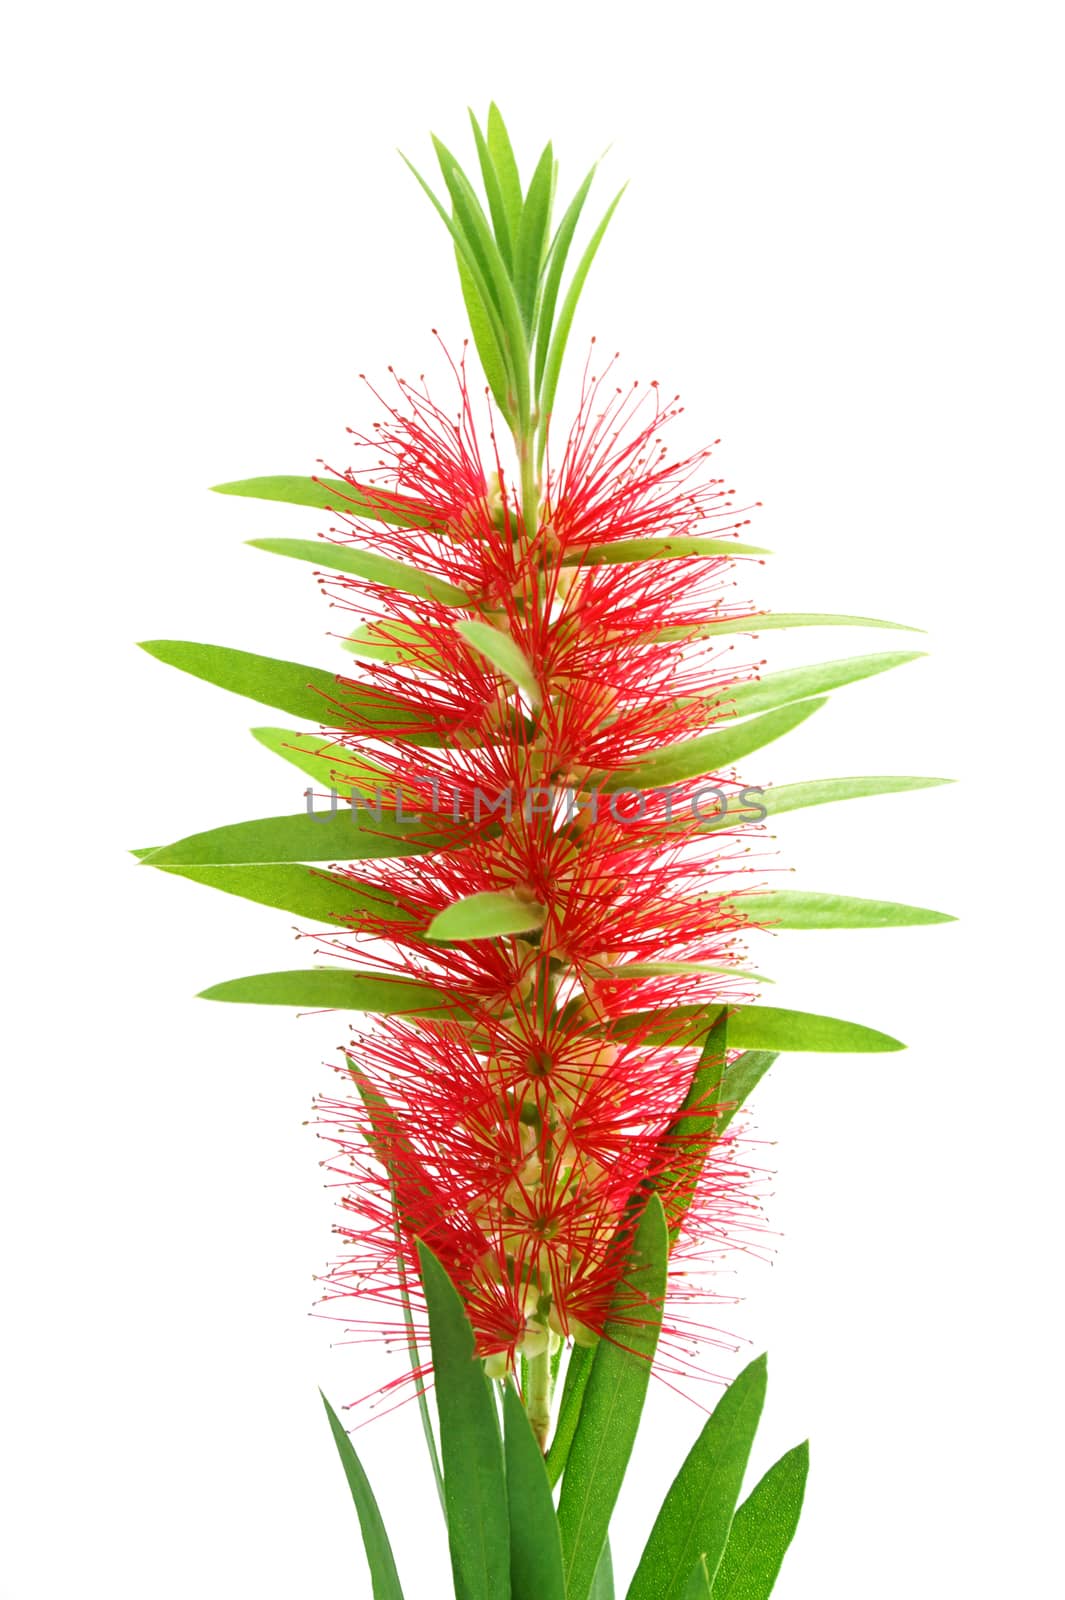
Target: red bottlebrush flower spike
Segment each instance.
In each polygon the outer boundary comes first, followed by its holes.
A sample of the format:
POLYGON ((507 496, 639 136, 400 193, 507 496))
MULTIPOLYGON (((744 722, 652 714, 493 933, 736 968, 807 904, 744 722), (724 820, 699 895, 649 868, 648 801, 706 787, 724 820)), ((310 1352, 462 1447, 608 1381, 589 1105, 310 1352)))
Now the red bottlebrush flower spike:
MULTIPOLYGON (((649 1370, 630 1350, 684 1373, 707 1330, 691 1308, 708 1298, 707 1268, 760 1233, 759 1200, 731 1119, 780 1050, 895 1050, 899 1042, 858 1024, 755 1004, 744 943, 750 928, 862 927, 948 919, 891 902, 753 888, 759 822, 772 812, 941 782, 859 776, 762 790, 744 787, 735 765, 818 710, 827 691, 913 659, 913 652, 884 652, 763 676, 733 641, 775 627, 842 623, 894 628, 869 618, 759 613, 737 598, 741 570, 767 553, 740 541, 749 518, 705 450, 673 459, 667 443, 681 410, 656 384, 623 386, 592 346, 569 430, 555 416, 559 374, 579 293, 618 198, 575 263, 568 259, 592 174, 553 230, 554 159, 549 145, 526 190, 495 107, 485 137, 473 119, 487 208, 443 144, 434 141, 451 206, 431 196, 451 234, 487 391, 470 390, 468 350, 449 364, 453 393, 445 404, 393 373, 370 433, 353 433, 359 469, 234 482, 221 490, 327 510, 330 527, 318 540, 253 540, 272 552, 316 563, 352 658, 344 674, 209 645, 157 640, 146 647, 160 659, 301 718, 317 730, 257 729, 260 740, 311 778, 306 812, 223 826, 141 855, 146 862, 298 915, 331 960, 328 966, 235 979, 206 991, 208 997, 376 1015, 344 1046, 340 1088, 316 1104, 326 1168, 340 1191, 339 1255, 324 1278, 323 1314, 405 1330, 422 1407, 421 1308, 427 1319, 438 1385, 442 1475, 426 1407, 426 1431, 446 1507, 457 1594, 533 1593, 583 1597, 595 1590, 615 1492, 592 1430, 624 1386, 617 1460, 627 1462, 649 1370), (536 1452, 550 1437, 552 1391, 564 1343, 581 1413, 547 1466, 565 1475, 556 1514, 536 1452), (504 1449, 490 1387, 471 1368, 471 1350, 503 1384, 504 1449), (473 1437, 479 1496, 475 1517, 461 1501, 473 1437), (312 799, 334 790, 324 816, 312 799)), ((663 1510, 629 1594, 650 1594, 707 1592, 716 1570, 730 1582, 755 1547, 770 1584, 797 1517, 806 1467, 802 1446, 779 1462, 742 1508, 744 1551, 729 1565, 731 1504, 674 1539, 676 1516, 663 1510), (763 1489, 774 1517, 755 1537, 763 1489)), ((703 1473, 720 1425, 742 1478, 736 1418, 757 1418, 765 1386, 764 1358, 736 1378, 681 1472, 703 1473)), ((351 1443, 330 1410, 381 1594, 401 1594, 391 1550, 351 1443)))

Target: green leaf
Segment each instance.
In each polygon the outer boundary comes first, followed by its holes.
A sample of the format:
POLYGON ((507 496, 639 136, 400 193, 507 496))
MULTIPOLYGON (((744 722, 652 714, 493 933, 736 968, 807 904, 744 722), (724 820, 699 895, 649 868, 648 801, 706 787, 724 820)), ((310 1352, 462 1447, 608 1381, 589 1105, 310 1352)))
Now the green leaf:
POLYGON ((409 1015, 450 1019, 454 1016, 440 990, 431 985, 402 977, 385 976, 352 968, 321 968, 283 971, 253 975, 222 982, 202 992, 198 998, 228 1002, 293 1006, 304 1010, 331 1009, 392 1015, 409 1015))
POLYGON ((769 550, 733 540, 694 536, 678 536, 669 538, 651 537, 588 545, 562 555, 561 565, 565 567, 582 567, 592 565, 631 563, 651 559, 657 560, 690 557, 751 556, 773 554, 769 550))
POLYGON ((544 925, 545 909, 537 903, 521 901, 509 893, 482 891, 465 897, 440 911, 429 925, 428 933, 430 938, 454 941, 472 941, 533 931, 544 925))
POLYGON ((319 922, 350 924, 365 915, 407 925, 421 919, 416 911, 399 903, 394 896, 372 884, 333 874, 312 871, 308 866, 282 863, 169 866, 149 861, 164 871, 245 899, 319 922))
POLYGON ((636 1436, 659 1334, 665 1290, 668 1241, 664 1213, 657 1195, 651 1196, 637 1226, 624 1278, 617 1291, 588 1379, 578 1427, 569 1454, 557 1513, 561 1531, 568 1600, 587 1600, 607 1535, 609 1523, 636 1436))
POLYGON ((212 492, 338 511, 345 516, 377 521, 400 527, 418 527, 431 525, 431 512, 421 503, 392 491, 354 484, 347 481, 283 475, 273 475, 212 485, 212 492))
MULTIPOLYGON (((509 215, 499 175, 483 133, 472 109, 468 110, 496 242, 508 271, 513 270, 513 246, 516 230, 512 233, 509 215)), ((521 201, 519 184, 518 197, 518 208, 520 212, 521 201)))
POLYGON ((403 1594, 385 1526, 369 1481, 348 1435, 325 1396, 319 1390, 356 1509, 372 1580, 373 1600, 403 1600, 403 1594))
POLYGON ((526 332, 531 334, 546 246, 553 197, 555 168, 552 146, 549 141, 543 152, 531 180, 523 206, 514 261, 514 285, 526 332))
POLYGON ((615 1592, 611 1549, 609 1539, 604 1544, 589 1594, 589 1600, 614 1600, 615 1592))
MULTIPOLYGON (((900 1041, 863 1025, 828 1016, 760 1005, 728 1007, 729 1047, 784 1052, 866 1053, 896 1051, 905 1048, 900 1041)), ((620 1036, 638 1033, 648 1045, 698 1043, 711 1030, 725 1008, 718 1006, 681 1005, 661 1013, 635 1012, 616 1020, 607 1031, 620 1036)))
POLYGON ((544 364, 543 374, 539 397, 540 431, 539 455, 542 459, 548 425, 553 407, 562 362, 578 301, 600 243, 624 192, 624 185, 611 202, 603 218, 592 236, 575 271, 562 305, 544 364))
POLYGON ((463 834, 459 827, 449 834, 446 819, 434 816, 407 818, 397 822, 383 806, 381 819, 375 819, 372 813, 345 809, 311 816, 304 813, 239 822, 198 833, 142 854, 142 864, 160 867, 381 859, 430 853, 462 842, 463 834))
POLYGON ((725 1550, 714 1581, 713 1600, 768 1600, 800 1518, 809 1463, 809 1445, 804 1442, 782 1457, 764 1476, 736 1513, 725 1550))
POLYGON ((683 1600, 691 1574, 701 1558, 705 1558, 708 1573, 716 1572, 723 1552, 764 1401, 767 1374, 765 1355, 749 1364, 724 1393, 688 1455, 665 1498, 625 1600, 683 1600))
POLYGON ((510 1600, 510 1538, 504 1461, 495 1406, 482 1363, 476 1356, 474 1336, 461 1302, 443 1267, 424 1245, 419 1245, 420 1267, 428 1310, 452 1563, 458 1600, 510 1600))
POLYGON ((597 163, 591 169, 565 212, 549 251, 537 323, 534 392, 539 394, 548 351, 555 309, 563 271, 578 221, 597 169, 597 163))
POLYGON ((533 706, 541 704, 541 692, 531 663, 510 635, 502 632, 487 623, 474 620, 465 620, 456 624, 456 630, 500 671, 508 677, 526 694, 533 706))
POLYGON ((682 1594, 682 1600, 711 1600, 711 1591, 709 1571, 705 1557, 701 1557, 689 1577, 682 1594))
POLYGON ((398 662, 410 667, 437 672, 448 670, 448 664, 426 639, 422 630, 411 624, 390 619, 386 622, 376 621, 364 623, 342 642, 342 648, 361 658, 379 661, 398 662))
POLYGON ((496 333, 496 325, 484 306, 475 281, 458 250, 455 255, 463 299, 476 350, 494 398, 508 424, 513 428, 516 420, 505 352, 496 333))
POLYGON ((671 1246, 675 1241, 696 1193, 701 1174, 713 1143, 719 1132, 717 1118, 707 1113, 710 1092, 718 1086, 726 1069, 729 1045, 728 1012, 722 1009, 705 1037, 699 1063, 678 1116, 674 1117, 658 1147, 665 1160, 650 1184, 661 1197, 666 1215, 671 1246))
POLYGON ((327 735, 273 727, 260 727, 249 730, 254 738, 266 749, 295 766, 323 790, 334 788, 345 792, 353 788, 360 793, 373 794, 375 789, 380 792, 382 811, 390 809, 384 797, 392 794, 394 786, 386 768, 378 762, 355 752, 339 741, 330 742, 327 735))
POLYGON ((612 974, 620 979, 639 978, 662 975, 713 974, 742 978, 752 982, 771 983, 772 979, 763 974, 722 964, 692 961, 649 961, 645 962, 629 962, 612 969, 612 974))
POLYGON ((742 717, 806 699, 870 677, 925 656, 926 652, 897 652, 871 654, 768 674, 758 680, 738 685, 723 693, 715 704, 742 717))
POLYGON ((313 563, 317 566, 356 576, 367 582, 454 606, 471 606, 472 598, 462 590, 411 565, 348 543, 284 538, 262 538, 247 541, 251 547, 295 559, 313 563))
MULTIPOLYGON (((402 1229, 396 1194, 396 1184, 394 1178, 391 1183, 391 1194, 395 1256, 407 1343, 408 1355, 415 1386, 415 1392, 423 1434, 433 1474, 440 1506, 446 1523, 447 1513, 442 1470, 426 1394, 425 1379, 415 1330, 408 1286, 407 1268, 404 1262, 402 1229)), ((374 1113, 371 1104, 373 1094, 364 1079, 353 1073, 361 1095, 371 1111, 371 1120, 374 1113)), ((381 1097, 376 1096, 378 1108, 384 1108, 386 1104, 381 1097)), ((393 1141, 384 1140, 384 1148, 393 1141)))
POLYGON ((500 188, 512 238, 516 239, 521 217, 523 192, 518 167, 504 121, 494 101, 489 107, 486 126, 487 142, 493 165, 498 176, 500 188))
POLYGON ((873 797, 885 794, 908 792, 951 783, 952 779, 935 777, 887 776, 865 776, 822 779, 766 788, 763 801, 771 816, 798 809, 855 798, 873 797))
POLYGON ((596 1347, 574 1344, 569 1355, 557 1421, 546 1461, 548 1476, 552 1486, 556 1485, 563 1472, 576 1430, 596 1347))
POLYGON ((447 742, 442 734, 425 730, 425 713, 384 690, 338 678, 338 674, 222 646, 171 640, 144 641, 140 647, 155 658, 224 689, 322 725, 370 733, 377 728, 418 730, 403 732, 403 737, 417 744, 440 746, 447 742))
POLYGON ((690 641, 723 635, 744 633, 754 635, 770 630, 809 626, 851 626, 895 629, 900 631, 921 632, 925 631, 908 625, 855 615, 808 613, 764 613, 694 625, 678 624, 659 631, 654 637, 659 642, 675 640, 690 641))
POLYGON ((511 1380, 504 1387, 504 1447, 510 1534, 510 1573, 512 1600, 566 1600, 559 1529, 544 1461, 519 1395, 511 1380))
POLYGON ((777 890, 760 894, 740 895, 730 902, 732 908, 745 914, 751 922, 771 928, 792 930, 877 928, 944 923, 956 920, 953 916, 933 910, 893 902, 814 892, 777 890))
POLYGON ((804 701, 682 741, 669 745, 629 767, 608 774, 603 786, 607 791, 648 789, 674 784, 727 769, 737 761, 791 731, 828 702, 825 698, 804 701))

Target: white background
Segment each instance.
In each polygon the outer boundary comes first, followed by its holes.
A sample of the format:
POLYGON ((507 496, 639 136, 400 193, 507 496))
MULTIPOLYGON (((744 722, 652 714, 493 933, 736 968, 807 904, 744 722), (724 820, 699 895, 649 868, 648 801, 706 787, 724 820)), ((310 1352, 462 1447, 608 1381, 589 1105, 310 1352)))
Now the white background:
MULTIPOLYGON (((344 1033, 341 1019, 209 1006, 190 997, 213 980, 308 960, 284 917, 136 867, 125 851, 225 821, 297 809, 299 780, 243 731, 277 717, 167 670, 132 648, 137 637, 200 637, 299 659, 339 660, 310 570, 242 548, 255 535, 315 532, 316 514, 207 495, 215 481, 346 459, 344 428, 375 416, 355 374, 425 367, 435 323, 456 347, 465 331, 446 239, 393 147, 428 165, 430 127, 468 156, 464 106, 500 98, 526 167, 551 135, 569 188, 612 139, 600 200, 631 178, 574 333, 574 362, 592 332, 623 352, 623 370, 683 391, 693 441, 723 436, 718 458, 743 492, 766 501, 755 537, 777 551, 758 602, 897 617, 926 627, 931 658, 853 690, 746 769, 752 781, 889 771, 956 775, 960 786, 782 817, 778 845, 798 884, 945 907, 958 925, 884 933, 783 935, 766 954, 779 1002, 861 1019, 910 1041, 903 1056, 783 1058, 754 1102, 774 1192, 775 1266, 741 1263, 727 1325, 750 1344, 717 1360, 721 1377, 768 1346, 772 1381, 754 1471, 808 1433, 814 1461, 804 1522, 777 1589, 783 1600, 1051 1594, 1056 1575, 1060 1093, 1052 882, 1061 848, 1057 719, 1037 702, 1060 649, 1060 497, 1050 469, 1061 435, 1052 109, 1060 87, 1051 6, 974 4, 490 5, 38 5, 11 25, 6 72, 9 368, 6 550, 7 955, 4 1187, 3 1599, 368 1596, 353 1516, 315 1391, 354 1400, 400 1362, 342 1345, 306 1314, 331 1241, 308 1106, 344 1033)), ((359 1433, 413 1600, 444 1595, 443 1544, 412 1407, 359 1433)), ((625 1574, 700 1414, 656 1385, 615 1532, 625 1574)), ((772 636, 772 664, 905 644, 905 635, 772 636)))

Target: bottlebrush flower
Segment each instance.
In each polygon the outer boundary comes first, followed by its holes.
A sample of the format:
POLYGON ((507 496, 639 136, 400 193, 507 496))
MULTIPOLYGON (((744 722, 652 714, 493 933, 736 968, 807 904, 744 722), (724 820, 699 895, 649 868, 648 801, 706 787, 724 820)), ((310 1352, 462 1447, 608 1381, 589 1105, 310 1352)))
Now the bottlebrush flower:
MULTIPOLYGON (((536 526, 528 527, 491 433, 481 449, 463 363, 454 423, 423 389, 403 384, 374 440, 374 471, 351 477, 352 489, 417 503, 425 524, 382 532, 354 514, 329 536, 403 561, 463 591, 533 671, 518 687, 456 629, 454 605, 341 576, 326 583, 335 601, 372 620, 373 640, 403 642, 398 661, 364 661, 361 680, 416 715, 374 724, 374 739, 389 744, 381 803, 459 819, 464 827, 453 849, 342 869, 360 898, 330 952, 432 988, 427 1017, 386 1019, 351 1043, 347 1067, 366 1100, 331 1098, 320 1103, 350 1219, 338 1230, 350 1249, 328 1275, 326 1299, 373 1294, 399 1303, 404 1282, 417 1282, 416 1239, 429 1243, 461 1291, 482 1352, 502 1368, 570 1334, 585 1340, 601 1330, 623 1270, 631 1221, 652 1186, 661 1191, 669 1219, 719 1243, 724 1224, 750 1218, 746 1176, 727 1138, 705 1159, 716 1106, 712 1094, 675 1130, 699 1057, 698 1047, 656 1038, 645 1016, 682 1004, 720 1007, 749 997, 746 980, 729 974, 745 919, 734 891, 746 859, 732 832, 704 832, 693 783, 623 794, 602 781, 664 745, 732 719, 728 693, 752 671, 712 644, 679 655, 669 633, 738 614, 730 593, 739 560, 724 553, 583 566, 590 549, 613 552, 633 538, 735 537, 745 518, 707 467, 709 452, 672 464, 660 437, 676 413, 652 386, 641 394, 586 372, 579 414, 556 473, 548 471, 536 526), (449 942, 432 937, 435 917, 482 894, 509 897, 528 912, 528 927, 510 936, 449 942)), ((340 778, 358 775, 376 748, 357 727, 336 732, 327 752, 340 778)), ((740 787, 728 772, 714 782, 726 796, 740 787)))

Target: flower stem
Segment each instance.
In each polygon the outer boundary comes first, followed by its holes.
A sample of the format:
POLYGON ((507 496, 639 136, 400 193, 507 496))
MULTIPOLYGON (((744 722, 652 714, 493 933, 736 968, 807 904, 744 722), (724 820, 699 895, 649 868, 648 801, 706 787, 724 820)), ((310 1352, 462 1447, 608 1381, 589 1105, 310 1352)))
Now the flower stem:
POLYGON ((551 1411, 551 1360, 549 1350, 545 1349, 541 1354, 528 1359, 528 1389, 525 1397, 526 1409, 532 1429, 542 1452, 546 1455, 551 1411))

